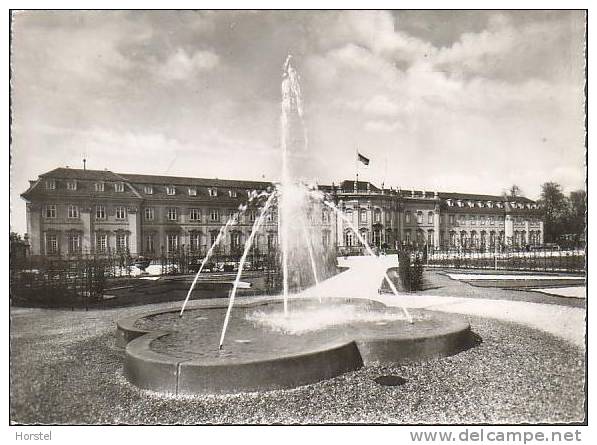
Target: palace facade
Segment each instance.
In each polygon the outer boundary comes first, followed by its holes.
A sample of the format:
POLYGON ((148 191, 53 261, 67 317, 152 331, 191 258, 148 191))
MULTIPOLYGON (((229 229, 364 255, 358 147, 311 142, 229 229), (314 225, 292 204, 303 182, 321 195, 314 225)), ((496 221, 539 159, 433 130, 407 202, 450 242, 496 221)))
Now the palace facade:
MULTIPOLYGON (((220 250, 224 253, 238 253, 249 235, 259 209, 251 205, 237 216, 239 206, 248 204, 250 196, 274 188, 270 182, 193 178, 116 173, 109 171, 57 168, 30 181, 30 188, 21 195, 27 202, 27 229, 31 255, 72 255, 127 250, 132 255, 153 256, 183 248, 204 253, 214 242, 223 224, 234 214, 236 219, 228 232, 220 250)), ((393 248, 404 244, 435 247, 474 248, 493 248, 497 245, 523 246, 543 243, 543 226, 537 204, 528 198, 379 188, 368 182, 347 181, 319 187, 332 198, 347 219, 339 218, 331 210, 323 208, 321 214, 322 243, 343 250, 358 248, 361 244, 354 230, 369 243, 379 247, 393 248)), ((277 244, 277 216, 273 211, 266 219, 255 240, 255 245, 263 252, 277 244)))

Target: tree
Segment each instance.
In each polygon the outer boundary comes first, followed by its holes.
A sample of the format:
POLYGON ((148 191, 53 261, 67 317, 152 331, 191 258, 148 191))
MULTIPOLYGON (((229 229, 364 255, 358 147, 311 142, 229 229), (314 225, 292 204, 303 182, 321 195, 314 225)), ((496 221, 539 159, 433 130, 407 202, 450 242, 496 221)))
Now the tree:
POLYGON ((586 191, 581 189, 580 190, 572 191, 569 196, 569 229, 568 233, 574 234, 577 242, 583 237, 586 226, 586 212, 587 208, 586 199, 586 191))
POLYGON ((518 185, 514 184, 513 184, 508 191, 508 196, 511 197, 517 197, 522 196, 522 191, 520 187, 518 185))
POLYGON ((545 242, 556 242, 560 236, 565 233, 569 211, 569 204, 567 199, 562 190, 561 186, 554 182, 546 182, 541 187, 541 197, 538 202, 542 210, 545 225, 544 230, 545 242))

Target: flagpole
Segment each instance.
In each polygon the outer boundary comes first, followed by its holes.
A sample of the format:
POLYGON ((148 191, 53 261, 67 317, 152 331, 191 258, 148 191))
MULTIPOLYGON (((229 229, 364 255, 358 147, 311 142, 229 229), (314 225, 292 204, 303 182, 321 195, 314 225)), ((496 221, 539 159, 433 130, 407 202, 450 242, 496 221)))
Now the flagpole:
POLYGON ((356 168, 356 179, 354 187, 355 191, 359 192, 358 191, 358 175, 359 177, 358 170, 359 159, 358 152, 358 146, 355 146, 355 150, 356 158, 355 156, 356 168))

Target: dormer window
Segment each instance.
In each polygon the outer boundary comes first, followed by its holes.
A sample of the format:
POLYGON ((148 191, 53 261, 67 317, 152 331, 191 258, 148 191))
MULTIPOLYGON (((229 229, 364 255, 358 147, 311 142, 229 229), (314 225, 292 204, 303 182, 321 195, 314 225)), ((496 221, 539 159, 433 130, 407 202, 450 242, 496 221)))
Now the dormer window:
POLYGON ((77 189, 77 181, 75 180, 70 180, 72 181, 67 181, 67 190, 74 191, 78 190, 77 189))
POLYGON ((457 203, 458 207, 463 207, 464 204, 463 203, 461 200, 458 200, 457 203))
POLYGON ((232 198, 236 198, 237 196, 237 191, 233 190, 229 190, 229 196, 232 198))
POLYGON ((473 206, 474 208, 474 203, 471 201, 467 201, 467 205, 472 208, 473 206))
POLYGON ((477 204, 479 208, 483 208, 484 207, 484 203, 481 201, 480 200, 477 204))
POLYGON ((50 179, 46 180, 46 189, 49 190, 55 190, 56 188, 56 183, 54 179, 50 179))
POLYGON ((449 198, 446 202, 448 206, 451 206, 449 207, 453 206, 453 201, 450 199, 449 198))
POLYGON ((210 197, 217 197, 218 195, 217 189, 215 188, 209 188, 208 191, 210 197))
POLYGON ((493 203, 492 201, 488 201, 487 203, 487 207, 489 208, 493 208, 493 203))
POLYGON ((149 185, 145 185, 144 188, 144 193, 149 195, 153 194, 153 186, 149 185))
POLYGON ((115 188, 115 192, 124 192, 124 183, 120 182, 114 184, 115 188))
POLYGON ((95 183, 95 191, 98 192, 104 192, 105 187, 103 182, 97 182, 99 183, 95 183))
POLYGON ((189 187, 188 192, 189 196, 197 196, 197 189, 194 187, 189 187))
POLYGON ((173 186, 166 186, 166 191, 167 195, 175 195, 176 193, 176 188, 173 186))

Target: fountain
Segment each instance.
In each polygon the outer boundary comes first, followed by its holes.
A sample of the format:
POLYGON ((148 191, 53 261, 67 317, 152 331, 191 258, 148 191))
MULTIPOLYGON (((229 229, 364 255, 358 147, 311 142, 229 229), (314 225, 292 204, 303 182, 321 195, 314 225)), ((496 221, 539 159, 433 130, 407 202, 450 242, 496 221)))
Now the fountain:
MULTIPOLYGON (((473 345, 473 337, 467 322, 459 317, 419 310, 412 313, 403 307, 387 307, 372 298, 334 298, 324 295, 320 285, 328 278, 322 259, 329 248, 322 241, 322 227, 313 220, 329 210, 354 233, 374 261, 379 260, 358 230, 331 199, 302 177, 300 173, 307 147, 307 139, 300 79, 290 57, 284 62, 281 89, 281 144, 282 164, 280 181, 272 192, 253 193, 249 201, 264 201, 243 250, 235 280, 226 305, 189 301, 198 278, 220 240, 247 206, 240 206, 237 215, 226 222, 203 260, 180 309, 154 311, 118 320, 118 331, 121 344, 126 345, 125 374, 130 381, 141 388, 176 394, 226 393, 290 388, 330 378, 373 362, 415 362, 457 353, 473 345), (267 216, 276 209, 277 213, 282 281, 281 296, 272 298, 255 298, 235 304, 237 292, 248 253, 267 216), (301 291, 309 288, 318 298, 303 298, 301 291)), ((384 268, 383 276, 397 300, 401 297, 384 268)))

